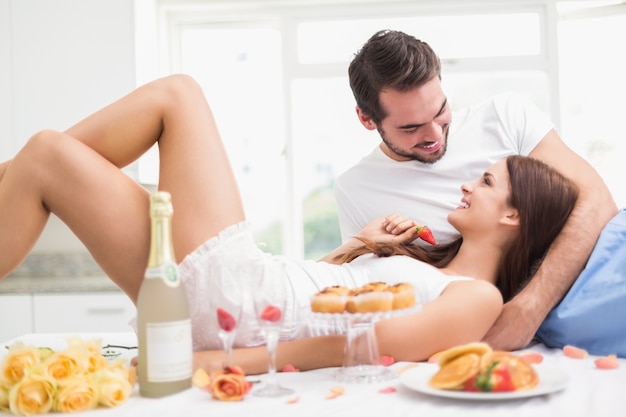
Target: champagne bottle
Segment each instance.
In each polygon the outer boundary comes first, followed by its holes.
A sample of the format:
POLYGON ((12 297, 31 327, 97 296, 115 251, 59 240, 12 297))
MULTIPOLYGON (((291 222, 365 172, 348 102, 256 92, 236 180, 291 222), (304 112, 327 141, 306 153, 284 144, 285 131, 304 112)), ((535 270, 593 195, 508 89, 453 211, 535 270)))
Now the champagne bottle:
POLYGON ((171 219, 173 212, 170 193, 164 192, 154 192, 150 198, 151 235, 149 259, 143 282, 138 295, 137 306, 138 348, 138 379, 140 396, 155 398, 173 394, 191 387, 192 355, 191 325, 188 301, 184 286, 180 280, 173 249, 171 230, 171 219))

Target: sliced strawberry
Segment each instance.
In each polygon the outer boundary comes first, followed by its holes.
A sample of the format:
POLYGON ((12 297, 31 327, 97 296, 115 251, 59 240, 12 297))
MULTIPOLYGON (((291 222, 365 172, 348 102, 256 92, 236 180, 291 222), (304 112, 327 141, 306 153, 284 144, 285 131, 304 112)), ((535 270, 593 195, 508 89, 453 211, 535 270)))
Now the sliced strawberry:
POLYGON ((418 237, 419 238, 432 245, 436 245, 436 241, 432 233, 432 232, 428 226, 417 226, 416 229, 418 237))
POLYGON ((476 385, 476 380, 479 374, 475 374, 467 380, 465 381, 463 389, 464 391, 473 392, 478 392, 482 390, 476 385))
POLYGON ((495 361, 488 365, 488 366, 484 372, 475 375, 466 381, 463 388, 465 391, 476 392, 504 392, 515 391, 515 387, 508 366, 499 362, 495 361))
POLYGON ((515 386, 512 380, 509 368, 505 365, 501 366, 497 366, 492 372, 492 392, 504 392, 515 391, 515 386))
POLYGON ((282 316, 282 312, 281 312, 280 308, 277 307, 272 305, 268 305, 262 312, 260 316, 262 320, 274 323, 280 320, 282 316))
POLYGON ((217 318, 219 326, 223 331, 229 332, 235 329, 237 323, 235 318, 228 312, 221 308, 217 308, 217 318))

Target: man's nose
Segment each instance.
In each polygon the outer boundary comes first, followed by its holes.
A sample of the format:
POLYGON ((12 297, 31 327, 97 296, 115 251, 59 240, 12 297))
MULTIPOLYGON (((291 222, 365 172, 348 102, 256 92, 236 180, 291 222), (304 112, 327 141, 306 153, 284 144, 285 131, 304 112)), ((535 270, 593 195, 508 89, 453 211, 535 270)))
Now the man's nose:
POLYGON ((431 141, 438 141, 442 139, 443 135, 443 128, 440 124, 435 121, 431 121, 431 122, 423 126, 423 130, 426 138, 431 141))

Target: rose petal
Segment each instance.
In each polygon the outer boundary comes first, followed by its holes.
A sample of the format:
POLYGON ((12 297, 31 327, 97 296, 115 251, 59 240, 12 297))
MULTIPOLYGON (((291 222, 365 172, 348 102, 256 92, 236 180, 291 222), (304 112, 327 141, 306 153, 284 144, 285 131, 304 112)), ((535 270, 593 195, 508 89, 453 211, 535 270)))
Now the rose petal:
POLYGON ((390 386, 390 387, 383 388, 379 390, 379 393, 387 394, 392 393, 394 393, 398 390, 394 387, 390 386))
POLYGON ((339 394, 344 394, 345 390, 343 387, 339 386, 334 386, 336 387, 331 388, 331 392, 339 394))
POLYGON ((525 352, 517 355, 528 363, 533 364, 538 364, 542 363, 543 359, 543 355, 541 353, 537 352, 525 352))
POLYGON ((581 359, 586 358, 588 357, 588 353, 586 350, 570 345, 565 345, 563 348, 563 352, 565 356, 576 359, 581 359))
POLYGON ((384 366, 388 366, 392 365, 396 362, 394 358, 392 356, 386 355, 382 355, 380 358, 381 364, 384 366))
POLYGON ((293 404, 298 402, 299 400, 299 396, 292 396, 287 399, 287 403, 289 404, 293 404))
POLYGON ((440 351, 435 353, 429 357, 427 362, 430 363, 437 363, 440 355, 441 355, 442 352, 440 351))
POLYGON ((333 399, 338 397, 344 394, 345 390, 343 387, 337 386, 332 388, 331 387, 330 393, 326 395, 326 399, 333 399))
POLYGON ((616 355, 609 355, 604 357, 598 358, 594 361, 595 366, 600 369, 614 369, 619 368, 620 365, 616 355))
POLYGON ((207 372, 202 368, 198 368, 194 373, 192 377, 192 386, 204 389, 208 389, 210 384, 210 378, 207 372))
POLYGON ((291 364, 286 364, 281 370, 281 372, 300 372, 300 370, 293 365, 291 364))

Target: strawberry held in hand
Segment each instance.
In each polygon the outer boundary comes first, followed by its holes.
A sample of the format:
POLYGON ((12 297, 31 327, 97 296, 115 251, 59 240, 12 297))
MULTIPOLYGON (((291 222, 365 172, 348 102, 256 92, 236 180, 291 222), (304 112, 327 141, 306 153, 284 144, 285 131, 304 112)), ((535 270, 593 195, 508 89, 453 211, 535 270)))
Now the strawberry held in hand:
POLYGON ((432 233, 432 232, 428 226, 416 226, 416 229, 418 237, 419 238, 432 245, 436 245, 436 241, 432 233))

